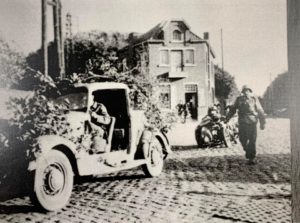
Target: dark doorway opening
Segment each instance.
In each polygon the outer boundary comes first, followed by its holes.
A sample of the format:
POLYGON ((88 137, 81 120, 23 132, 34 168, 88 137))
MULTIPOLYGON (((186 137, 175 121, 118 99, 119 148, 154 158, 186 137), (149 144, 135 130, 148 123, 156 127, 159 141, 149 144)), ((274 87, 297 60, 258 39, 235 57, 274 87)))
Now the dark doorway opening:
POLYGON ((191 115, 191 117, 193 120, 197 120, 198 114, 198 102, 197 104, 198 100, 197 93, 195 92, 191 93, 185 93, 185 102, 187 106, 187 108, 191 115))

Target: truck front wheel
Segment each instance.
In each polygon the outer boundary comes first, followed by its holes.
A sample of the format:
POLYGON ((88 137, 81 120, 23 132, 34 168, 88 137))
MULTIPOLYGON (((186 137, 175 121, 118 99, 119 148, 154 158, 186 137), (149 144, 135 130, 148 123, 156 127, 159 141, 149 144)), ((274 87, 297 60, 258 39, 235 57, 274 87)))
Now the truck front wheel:
POLYGON ((42 208, 47 211, 52 211, 60 209, 65 206, 68 202, 72 192, 73 184, 73 174, 72 167, 68 159, 65 154, 59 151, 55 150, 50 150, 45 156, 41 157, 37 160, 37 167, 35 172, 34 183, 34 190, 31 196, 31 201, 36 205, 42 208))
POLYGON ((146 164, 143 165, 142 168, 146 176, 151 177, 159 176, 162 171, 163 167, 163 162, 164 158, 162 145, 156 137, 153 137, 148 147, 148 150, 145 146, 144 149, 148 151, 144 151, 145 156, 146 160, 146 164))

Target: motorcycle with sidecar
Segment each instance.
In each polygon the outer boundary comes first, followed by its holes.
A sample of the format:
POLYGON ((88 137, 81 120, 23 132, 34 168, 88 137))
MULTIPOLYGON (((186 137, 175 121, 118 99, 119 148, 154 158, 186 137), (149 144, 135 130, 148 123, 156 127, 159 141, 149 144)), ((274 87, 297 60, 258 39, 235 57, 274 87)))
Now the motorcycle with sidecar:
POLYGON ((236 132, 232 130, 232 129, 225 121, 226 118, 219 113, 216 108, 209 108, 208 115, 202 118, 200 124, 196 127, 195 132, 195 136, 197 144, 200 148, 202 148, 220 146, 224 145, 226 147, 231 147, 233 143, 237 143, 236 138, 237 137, 236 132))

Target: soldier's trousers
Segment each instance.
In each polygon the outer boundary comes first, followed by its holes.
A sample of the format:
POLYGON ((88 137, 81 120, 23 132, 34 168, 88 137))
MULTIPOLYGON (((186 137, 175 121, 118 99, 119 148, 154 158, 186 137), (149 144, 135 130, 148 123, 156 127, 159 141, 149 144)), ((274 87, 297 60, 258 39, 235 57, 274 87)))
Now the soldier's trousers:
POLYGON ((257 123, 250 124, 244 123, 239 123, 239 139, 245 152, 246 152, 246 158, 249 159, 254 159, 256 155, 256 147, 257 129, 257 123))

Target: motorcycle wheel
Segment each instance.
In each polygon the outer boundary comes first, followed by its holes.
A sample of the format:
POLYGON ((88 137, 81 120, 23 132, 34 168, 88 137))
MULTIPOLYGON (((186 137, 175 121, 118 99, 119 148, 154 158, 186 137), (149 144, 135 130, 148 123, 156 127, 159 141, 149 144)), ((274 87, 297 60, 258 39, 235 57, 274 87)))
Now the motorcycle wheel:
POLYGON ((197 129, 195 131, 195 137, 197 144, 199 148, 205 148, 205 142, 203 137, 202 136, 201 132, 202 128, 201 127, 197 127, 197 129))

